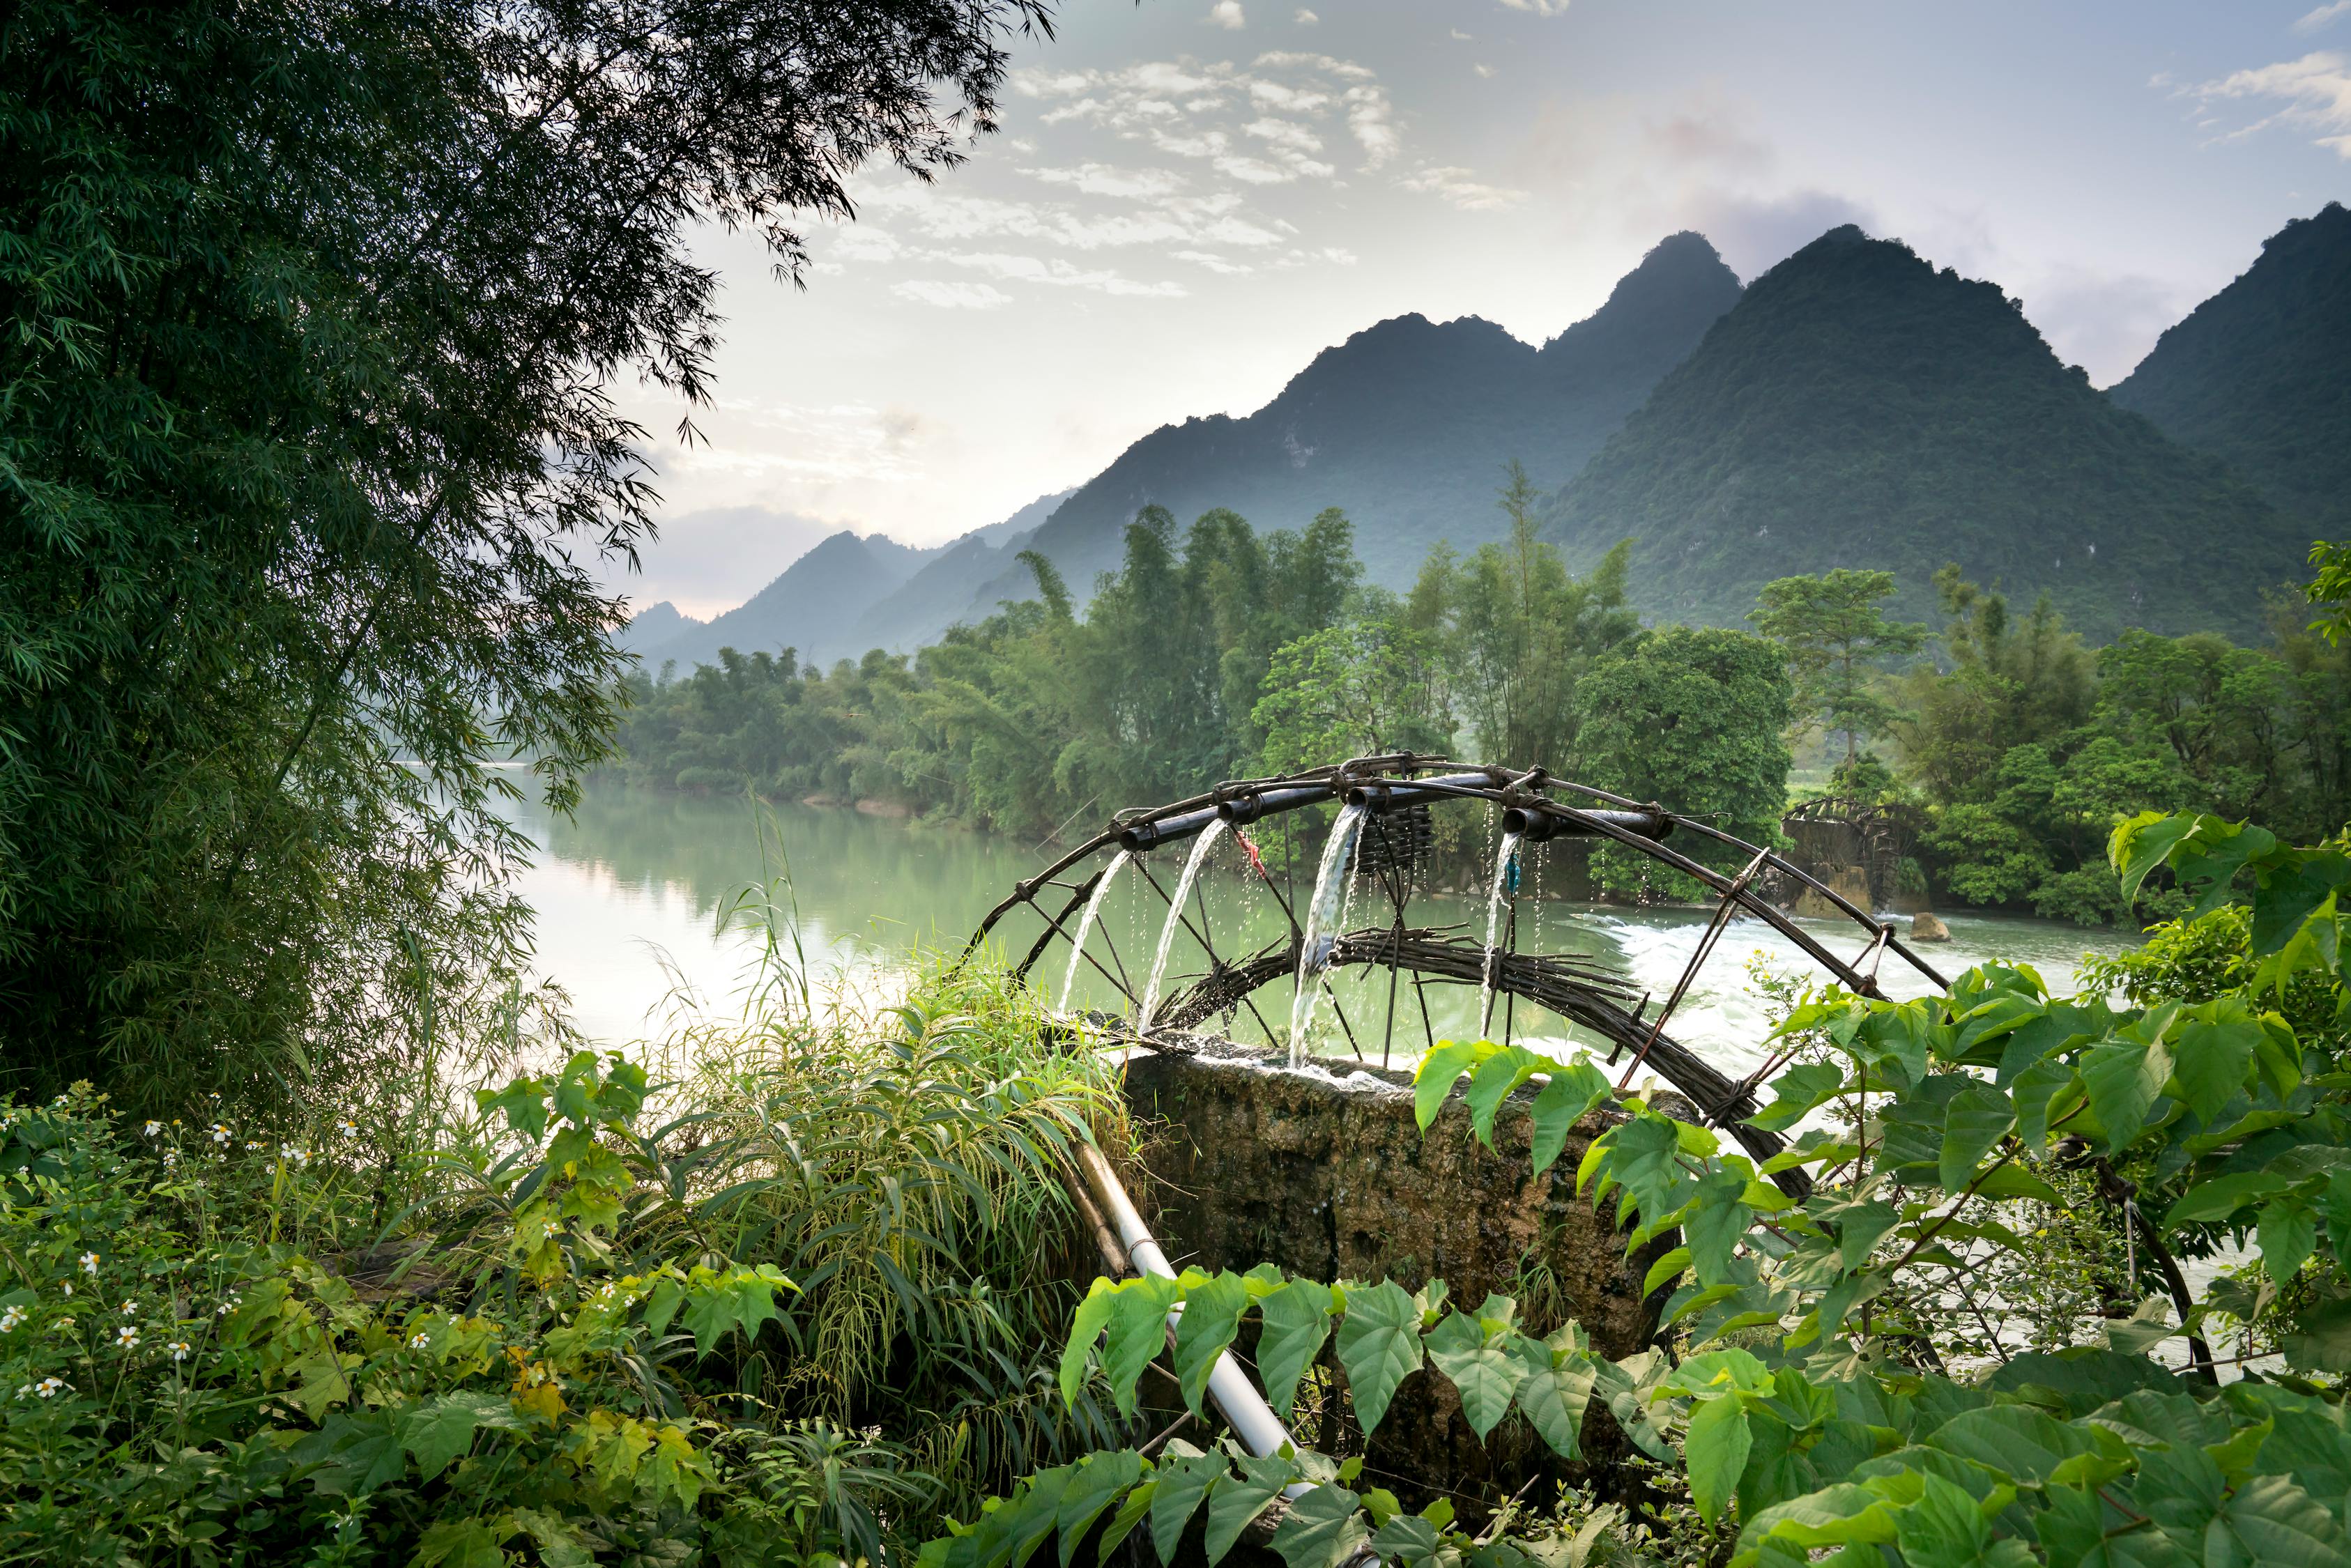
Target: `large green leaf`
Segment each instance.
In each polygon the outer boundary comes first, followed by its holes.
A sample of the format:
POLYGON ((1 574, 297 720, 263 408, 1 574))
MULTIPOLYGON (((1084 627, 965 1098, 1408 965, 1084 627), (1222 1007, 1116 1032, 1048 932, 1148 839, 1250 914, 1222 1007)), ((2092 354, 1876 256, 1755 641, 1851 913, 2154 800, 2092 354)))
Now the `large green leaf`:
POLYGON ((2227 998, 2189 1009, 2173 1038, 2172 1082, 2182 1100, 2207 1125, 2244 1089, 2246 1076, 2264 1031, 2259 1019, 2241 998, 2227 998))
POLYGON ((2092 1048, 2082 1059, 2080 1071, 2088 1094, 2091 1112, 2105 1131, 2109 1147, 2119 1151, 2136 1139, 2144 1125, 2146 1116, 2172 1070, 2169 1051, 2159 1040, 2152 1044, 2117 1037, 2092 1048))
POLYGON ((1423 1364, 1419 1311, 1409 1295, 1390 1280, 1373 1287, 1348 1287, 1345 1312, 1337 1333, 1336 1352, 1346 1374, 1359 1425, 1367 1435, 1378 1427, 1399 1384, 1423 1364))
POLYGON ((1457 1079, 1479 1058, 1479 1042, 1447 1040, 1440 1042, 1424 1056, 1415 1073, 1415 1108, 1417 1125, 1424 1131, 1432 1124, 1457 1079))
POLYGON ((2265 1172, 2254 1171, 2231 1174, 2196 1183, 2163 1217, 2162 1227, 2168 1229, 2191 1223, 2225 1221, 2249 1202, 2255 1202, 2283 1190, 2288 1184, 2282 1178, 2265 1172))
POLYGON ((1097 1517, 1140 1479, 1144 1461, 1141 1453, 1129 1449, 1091 1454, 1078 1461, 1059 1500, 1055 1525, 1059 1537, 1060 1568, 1069 1568, 1076 1551, 1097 1517))
POLYGON ((1162 1459, 1157 1469, 1150 1512, 1153 1545, 1161 1563, 1174 1563, 1184 1528, 1227 1465, 1220 1455, 1192 1450, 1177 1453, 1181 1440, 1169 1444, 1170 1457, 1162 1459))
POLYGON ((517 1430, 521 1426, 507 1396, 460 1389, 404 1411, 399 1422, 400 1444, 413 1457, 423 1478, 429 1480, 472 1448, 476 1430, 484 1427, 517 1430))
POLYGON ((1518 1336, 1511 1346, 1520 1360, 1521 1376, 1515 1395, 1519 1406, 1545 1442, 1566 1461, 1580 1458, 1580 1435, 1596 1380, 1592 1357, 1568 1341, 1564 1330, 1549 1343, 1518 1336))
POLYGON ((2264 1270, 2282 1290, 2296 1275, 2314 1249, 2316 1239, 2315 1215, 2307 1204, 2289 1195, 2269 1202, 2259 1213, 2257 1234, 2264 1270))
POLYGON ((1771 1084, 1775 1098, 1772 1104, 1748 1119, 1748 1125, 1776 1132, 1785 1131, 1844 1087, 1844 1073, 1839 1066, 1825 1062, 1806 1062, 1792 1066, 1771 1084))
POLYGON ((1122 1282, 1114 1291, 1102 1361, 1119 1410, 1131 1415, 1134 1406, 1135 1388, 1144 1368, 1166 1347, 1167 1314, 1178 1294, 1178 1281, 1160 1276, 1145 1276, 1122 1282))
POLYGON ((1118 1548, 1147 1515, 1155 1498, 1159 1482, 1155 1478, 1144 1480, 1129 1490, 1115 1514, 1098 1538, 1096 1561, 1106 1568, 1118 1548))
POLYGON ((1579 1053, 1574 1061, 1552 1066, 1550 1081, 1537 1095, 1531 1109, 1532 1124, 1531 1157, 1532 1173, 1540 1176, 1558 1159, 1575 1126, 1596 1107, 1614 1102, 1614 1087, 1607 1076, 1579 1053))
POLYGON ((778 1317, 774 1300, 778 1275, 772 1279, 761 1270, 737 1267, 721 1274, 689 1279, 683 1323, 695 1338, 698 1355, 707 1355, 728 1330, 739 1331, 747 1346, 755 1341, 761 1325, 778 1317))
POLYGON ((1512 1335, 1506 1332, 1489 1334, 1479 1321, 1457 1310, 1451 1312, 1426 1337, 1426 1356, 1456 1386, 1471 1427, 1482 1441, 1508 1411, 1524 1367, 1510 1352, 1512 1335))
POLYGON ((2095 1447, 2087 1434, 2024 1405, 1996 1405, 1962 1412, 1944 1423, 1925 1439, 1929 1445, 2036 1485, 2046 1480, 2060 1463, 2095 1447))
POLYGON ((2008 1133, 2015 1118, 2007 1094, 1987 1083, 1978 1082, 1962 1089, 1950 1099, 1946 1109, 1943 1138, 1938 1155, 1938 1178, 1947 1192, 1963 1191, 1986 1155, 2008 1133))
POLYGON ((1057 1381, 1066 1405, 1073 1408, 1084 1377, 1087 1360, 1117 1306, 1116 1281, 1098 1277, 1074 1312, 1071 1329, 1060 1360, 1057 1381))
POLYGON ((1752 1444, 1748 1418, 1738 1395, 1731 1394, 1698 1402, 1689 1416, 1684 1448, 1692 1497, 1702 1519, 1710 1524, 1719 1518, 1735 1490, 1752 1444))
POLYGON ((1474 1136, 1489 1147, 1492 1147, 1492 1129, 1500 1105, 1514 1090, 1553 1063, 1548 1059, 1517 1046, 1499 1051, 1478 1065, 1473 1072, 1463 1098, 1469 1111, 1474 1136))
MULTIPOLYGON (((2230 1533, 2241 1549, 2241 1562, 2262 1568, 2351 1568, 2351 1545, 2335 1516, 2288 1478, 2274 1474, 2250 1477, 2223 1505, 2215 1522, 2230 1533)), ((2212 1562, 2212 1550, 2208 1536, 2206 1562, 2212 1562)))
POLYGON ((1240 1316, 1249 1303, 1249 1289, 1239 1277, 1228 1270, 1191 1286, 1185 1294, 1182 1314, 1178 1321, 1174 1354, 1178 1383, 1188 1409, 1196 1416, 1201 1414, 1203 1395, 1217 1361, 1236 1336, 1240 1316))
POLYGON ((1291 1413, 1301 1378, 1328 1338, 1332 1298, 1331 1288, 1316 1281, 1295 1280, 1260 1301, 1261 1330, 1255 1360, 1269 1403, 1286 1420, 1291 1413))
POLYGON ((1277 1457, 1243 1457, 1238 1462, 1240 1474, 1220 1474, 1209 1492, 1205 1558, 1210 1568, 1221 1561, 1238 1541, 1242 1531, 1298 1476, 1294 1462, 1277 1457))
POLYGON ((1297 1498, 1272 1536, 1271 1544, 1288 1568, 1343 1568, 1364 1547, 1369 1534, 1358 1497, 1351 1491, 1336 1486, 1319 1486, 1297 1498))
POLYGON ((1696 1181, 1690 1207, 1682 1222, 1684 1237, 1700 1283, 1709 1286, 1734 1282, 1730 1268, 1731 1256, 1752 1225, 1755 1211, 1743 1200, 1750 1178, 1739 1168, 1721 1168, 1708 1171, 1696 1181))

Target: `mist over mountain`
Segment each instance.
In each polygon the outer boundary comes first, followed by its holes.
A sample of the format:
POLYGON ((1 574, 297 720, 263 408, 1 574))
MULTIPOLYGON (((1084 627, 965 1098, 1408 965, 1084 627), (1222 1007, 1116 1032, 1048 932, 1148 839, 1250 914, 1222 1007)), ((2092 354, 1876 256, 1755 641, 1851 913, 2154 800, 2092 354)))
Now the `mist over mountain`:
POLYGON ((614 644, 624 651, 643 654, 705 623, 682 613, 669 601, 662 601, 640 610, 613 639, 614 644))
POLYGON ((2064 365, 1999 287, 1937 269, 1900 243, 1872 239, 1850 225, 1827 234, 1760 277, 1551 506, 1546 527, 1581 570, 1620 538, 1634 538, 1632 585, 1637 604, 1658 618, 1740 626, 1770 579, 1844 566, 1896 570, 1906 613, 1923 617, 1932 610, 1931 573, 1945 561, 2027 603, 2043 590, 2094 640, 2135 624, 2170 633, 2204 627, 2251 635, 2259 622, 2261 590, 2296 575, 2310 534, 2210 456, 2184 448, 2092 388, 2081 369, 2064 365))
POLYGON ((2282 508, 2299 517, 2311 537, 2340 537, 2351 528, 2351 210, 2331 202, 2312 218, 2294 220, 2268 240, 2252 267, 2167 332, 2132 374, 2111 390, 2115 402, 2146 415, 2172 438, 2223 458, 2282 508))
MULTIPOLYGON (((1122 557, 1123 529, 1144 505, 1165 505, 1184 526, 1212 507, 1234 509, 1260 530, 1301 528, 1326 507, 1347 511, 1369 579, 1398 588, 1408 584, 1432 544, 1442 538, 1468 548, 1504 531, 1493 497, 1506 464, 1515 459, 1545 488, 1563 484, 1740 295, 1739 281, 1701 235, 1683 232, 1657 245, 1593 315, 1536 349, 1477 317, 1437 324, 1416 313, 1383 321, 1322 352, 1266 406, 1243 418, 1210 414, 1145 435, 1057 508, 1031 539, 1081 595, 1122 557)), ((972 598, 979 612, 1033 591, 1025 570, 1011 563, 972 598)))
MULTIPOLYGON (((994 601, 981 602, 975 590, 994 581, 1008 570, 1041 524, 1075 491, 1064 490, 1035 499, 1002 521, 966 533, 937 552, 908 579, 862 612, 850 640, 858 650, 875 647, 903 653, 936 641, 948 626, 992 612, 994 601)), ((1029 597, 1025 584, 1011 597, 1029 597)))
POLYGON ((795 648, 802 664, 828 664, 839 657, 854 656, 852 632, 860 616, 873 603, 913 576, 938 549, 914 549, 878 535, 862 538, 844 529, 820 541, 745 603, 705 622, 684 622, 674 636, 636 647, 646 667, 657 672, 664 661, 676 660, 682 672, 697 664, 716 664, 720 648, 730 647, 746 653, 795 648))

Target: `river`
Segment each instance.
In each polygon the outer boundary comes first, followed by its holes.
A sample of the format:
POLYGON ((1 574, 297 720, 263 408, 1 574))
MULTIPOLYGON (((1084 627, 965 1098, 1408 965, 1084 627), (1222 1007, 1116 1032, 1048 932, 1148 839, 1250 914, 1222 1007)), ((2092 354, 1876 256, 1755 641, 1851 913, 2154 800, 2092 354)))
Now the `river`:
MULTIPOLYGON (((758 962, 759 942, 740 931, 721 931, 720 913, 748 886, 788 887, 782 927, 797 939, 819 989, 870 1001, 893 996, 916 949, 956 951, 988 908, 1061 849, 844 810, 781 804, 758 817, 743 800, 593 788, 569 821, 528 807, 518 818, 541 850, 520 886, 537 911, 537 965, 569 995, 573 1019, 590 1038, 615 1046, 659 1035, 678 1006, 729 1011, 758 962)), ((1584 954, 1660 999, 1673 988, 1708 920, 1705 909, 1625 909, 1524 897, 1518 907, 1521 946, 1584 954)), ((1733 1072, 1749 1069, 1769 1023, 1746 967, 1755 957, 1792 974, 1816 975, 1795 945, 1760 920, 1733 921, 1669 1028, 1733 1072)), ((1475 1032, 1475 988, 1433 984, 1416 995, 1406 982, 1390 1029, 1385 972, 1348 971, 1321 1011, 1316 1050, 1353 1061, 1353 1051, 1408 1061, 1426 1039, 1420 1006, 1439 1038, 1475 1032)), ((2032 964, 2054 991, 2071 990, 2081 954, 2130 944, 2128 936, 2014 916, 1945 913, 1953 940, 1919 950, 1947 975, 1991 960, 2032 964)), ((1281 939, 1287 922, 1228 838, 1211 860, 1199 896, 1223 957, 1230 958, 1281 939)), ((1148 965, 1165 904, 1130 872, 1105 901, 1099 934, 1088 947, 1106 967, 1134 974, 1148 965)), ((1415 925, 1451 925, 1483 933, 1483 895, 1416 897, 1406 915, 1415 925)), ((1515 1038, 1557 1042, 1561 1021, 1521 1003, 1510 1021, 1515 1038)), ((1802 924, 1833 951, 1856 956, 1865 942, 1854 925, 1809 920, 1802 924)), ((1929 984, 1888 956, 1880 980, 1896 996, 1924 995, 1929 984)), ((1256 997, 1264 1019, 1286 1028, 1290 988, 1279 982, 1256 997)), ((1058 992, 1068 967, 1068 947, 1058 944, 1038 968, 1039 983, 1058 992)), ((1186 850, 1179 844, 1149 857, 1152 876, 1170 886, 1186 850)), ((1081 966, 1072 1002, 1101 1004, 1113 994, 1081 966)), ((1183 937, 1170 964, 1171 980, 1200 967, 1200 949, 1183 937)), ((1040 924, 1007 922, 1009 950, 1024 952, 1040 924)), ((1542 862, 1531 852, 1527 889, 1541 891, 1542 862)), ((1245 1011, 1236 1032, 1260 1033, 1245 1011)))

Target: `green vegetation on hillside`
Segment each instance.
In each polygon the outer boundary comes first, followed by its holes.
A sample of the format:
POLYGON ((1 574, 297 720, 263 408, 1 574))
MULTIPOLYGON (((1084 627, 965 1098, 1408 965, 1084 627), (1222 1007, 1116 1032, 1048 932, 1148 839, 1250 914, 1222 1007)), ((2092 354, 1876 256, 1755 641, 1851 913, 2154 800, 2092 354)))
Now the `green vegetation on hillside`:
POLYGON ((1894 571, 1905 618, 1924 618, 1932 572, 1948 562, 2022 602, 2045 591, 2069 622, 2102 642, 2129 625, 2171 633, 2207 629, 2250 638, 2259 631, 2261 592, 2295 577, 2311 535, 2207 457, 2173 444, 2139 417, 2118 410, 2056 357, 1999 287, 1937 270, 1903 246, 1844 228, 1813 242, 1760 278, 1552 506, 1547 527, 1573 566, 1588 567, 1619 539, 1632 537, 1635 604, 1665 619, 1739 625, 1771 579, 1851 568, 1894 571))
POLYGON ((1440 547, 1407 597, 1362 584, 1346 517, 1328 511, 1303 533, 1259 534, 1232 512, 1208 512, 1178 538, 1173 517, 1154 507, 1128 530, 1124 567, 1103 578, 1082 617, 1050 564, 1030 554, 1039 593, 906 659, 876 653, 823 672, 776 654, 733 653, 680 680, 633 675, 622 737, 627 777, 661 786, 882 800, 1031 838, 1094 828, 1119 808, 1185 796, 1214 781, 1403 747, 1474 752, 1710 811, 1768 833, 1784 796, 1787 687, 1777 646, 1743 632, 1643 632, 1627 609, 1621 558, 1579 580, 1533 532, 1531 486, 1514 469, 1500 498, 1511 537, 1461 557, 1440 547))
POLYGON ((2331 202, 2310 219, 2294 221, 2267 241, 2252 268, 2163 334, 2153 352, 2110 393, 2117 404, 2145 415, 2173 439, 2223 459, 2314 534, 2351 533, 2351 210, 2331 202))

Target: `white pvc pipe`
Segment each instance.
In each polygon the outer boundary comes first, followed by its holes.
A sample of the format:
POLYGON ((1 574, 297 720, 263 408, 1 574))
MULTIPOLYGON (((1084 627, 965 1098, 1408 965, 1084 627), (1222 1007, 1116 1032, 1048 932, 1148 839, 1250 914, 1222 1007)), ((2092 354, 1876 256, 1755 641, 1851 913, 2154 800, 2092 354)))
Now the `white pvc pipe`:
MULTIPOLYGON (((1296 1447, 1292 1435, 1228 1352, 1220 1354, 1208 1380, 1207 1390, 1228 1424, 1253 1455, 1263 1458, 1277 1455, 1284 1446, 1296 1447)), ((1138 1272, 1173 1279, 1177 1275, 1105 1158, 1092 1144, 1077 1144, 1077 1159, 1082 1174, 1138 1272)), ((1284 1495, 1293 1499, 1315 1489, 1302 1480, 1286 1488, 1284 1495)), ((1171 1331, 1179 1324, 1183 1307, 1180 1302, 1167 1316, 1171 1331)))

